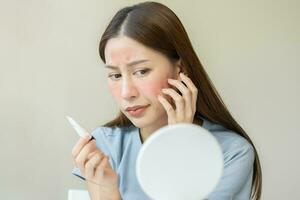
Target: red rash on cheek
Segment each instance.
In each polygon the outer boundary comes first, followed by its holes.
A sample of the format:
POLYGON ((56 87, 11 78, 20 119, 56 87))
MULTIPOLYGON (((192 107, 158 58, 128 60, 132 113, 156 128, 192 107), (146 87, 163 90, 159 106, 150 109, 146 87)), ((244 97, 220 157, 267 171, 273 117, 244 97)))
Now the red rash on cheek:
POLYGON ((140 87, 144 94, 148 96, 156 96, 161 93, 161 86, 159 85, 152 85, 148 84, 150 85, 146 84, 148 85, 141 85, 140 87))
POLYGON ((158 95, 165 95, 162 93, 162 89, 170 87, 170 86, 167 81, 168 80, 163 80, 157 81, 156 79, 156 81, 144 83, 139 84, 139 91, 140 91, 145 95, 149 97, 153 97, 157 98, 158 95))
MULTIPOLYGON (((139 91, 140 95, 157 98, 157 97, 159 94, 163 96, 165 96, 165 94, 161 92, 163 88, 169 88, 173 87, 167 82, 167 79, 163 79, 163 80, 156 81, 158 80, 147 82, 141 82, 136 84, 136 89, 139 91)), ((111 85, 109 83, 109 89, 114 98, 118 100, 121 100, 122 96, 121 95, 121 88, 117 86, 111 85)))

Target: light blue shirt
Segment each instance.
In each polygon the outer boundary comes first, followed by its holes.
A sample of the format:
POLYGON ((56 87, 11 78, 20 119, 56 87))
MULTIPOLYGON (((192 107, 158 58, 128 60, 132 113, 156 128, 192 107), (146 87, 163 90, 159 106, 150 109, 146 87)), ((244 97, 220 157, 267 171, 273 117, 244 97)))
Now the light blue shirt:
MULTIPOLYGON (((208 199, 215 200, 245 200, 250 199, 253 169, 254 159, 255 157, 253 147, 246 139, 232 131, 210 121, 204 118, 200 117, 203 121, 202 127, 208 130, 217 140, 222 148, 224 160, 224 167, 223 174, 218 184, 211 194, 208 197, 208 199)), ((109 161, 113 169, 117 172, 119 180, 119 190, 123 200, 148 200, 150 199, 142 190, 137 180, 135 172, 136 160, 139 151, 142 145, 138 128, 132 125, 128 127, 98 127, 91 133, 96 140, 97 147, 110 157, 109 161)), ((78 176, 84 180, 80 173, 79 169, 75 167, 72 172, 74 175, 78 176)))

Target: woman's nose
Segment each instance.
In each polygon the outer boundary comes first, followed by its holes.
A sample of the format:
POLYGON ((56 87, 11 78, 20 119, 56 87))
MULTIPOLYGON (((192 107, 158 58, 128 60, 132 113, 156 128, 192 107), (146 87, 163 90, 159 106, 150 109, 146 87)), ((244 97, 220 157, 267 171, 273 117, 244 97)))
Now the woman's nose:
POLYGON ((133 81, 129 78, 123 78, 121 88, 121 94, 122 98, 127 99, 132 99, 132 98, 137 96, 137 90, 135 85, 133 81))

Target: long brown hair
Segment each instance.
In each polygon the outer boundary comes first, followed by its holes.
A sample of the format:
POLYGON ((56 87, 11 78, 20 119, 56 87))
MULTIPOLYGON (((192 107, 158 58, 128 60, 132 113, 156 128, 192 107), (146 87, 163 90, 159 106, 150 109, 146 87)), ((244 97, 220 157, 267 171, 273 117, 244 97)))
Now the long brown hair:
MULTIPOLYGON (((262 178, 262 173, 258 154, 254 145, 250 138, 239 124, 234 119, 226 107, 212 82, 208 76, 194 50, 184 27, 179 19, 174 12, 164 5, 156 2, 144 2, 135 5, 126 7, 118 11, 112 19, 102 36, 99 46, 99 51, 101 59, 105 64, 105 55, 104 53, 106 44, 109 39, 123 35, 127 36, 144 45, 163 54, 172 61, 180 59, 186 73, 198 89, 197 103, 195 116, 199 115, 215 123, 220 124, 229 129, 234 131, 249 141, 254 148, 255 156, 252 186, 251 198, 257 200, 261 198, 262 178)), ((117 117, 111 121, 103 125, 109 127, 118 126, 122 127, 132 125, 132 122, 120 111, 117 117)))

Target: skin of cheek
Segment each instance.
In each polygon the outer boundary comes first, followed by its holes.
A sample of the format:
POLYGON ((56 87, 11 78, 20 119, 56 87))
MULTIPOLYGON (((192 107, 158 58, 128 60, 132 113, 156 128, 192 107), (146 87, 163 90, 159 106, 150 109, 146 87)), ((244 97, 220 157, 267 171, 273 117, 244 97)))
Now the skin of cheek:
MULTIPOLYGON (((140 83, 136 84, 138 85, 138 91, 142 92, 142 94, 146 94, 148 97, 152 97, 156 98, 158 94, 164 95, 161 91, 162 88, 166 88, 171 86, 166 82, 168 81, 162 81, 160 82, 154 81, 152 82, 140 83)), ((111 93, 116 100, 120 101, 121 97, 121 92, 119 87, 108 84, 109 89, 111 93)))
POLYGON ((140 84, 140 88, 139 91, 143 91, 143 94, 145 94, 149 97, 152 97, 156 102, 162 106, 162 105, 159 101, 157 97, 159 95, 163 96, 173 107, 174 109, 175 105, 173 99, 169 95, 162 93, 162 89, 165 88, 172 88, 172 87, 167 81, 167 79, 165 79, 158 82, 157 80, 152 82, 147 82, 147 84, 140 84))
POLYGON ((110 84, 108 84, 109 91, 110 91, 112 95, 119 104, 121 97, 121 93, 119 87, 114 86, 110 84))
MULTIPOLYGON (((142 83, 136 84, 139 86, 138 89, 141 93, 142 91, 142 95, 146 95, 147 97, 151 97, 151 99, 155 99, 156 102, 162 106, 157 97, 159 94, 165 98, 173 107, 175 110, 175 104, 173 99, 169 95, 162 93, 161 89, 166 88, 171 88, 175 89, 173 85, 171 85, 167 82, 167 78, 163 78, 165 79, 159 81, 159 82, 156 80, 152 82, 142 83)), ((119 104, 121 101, 121 92, 119 87, 109 84, 108 85, 109 89, 112 95, 119 104)))

